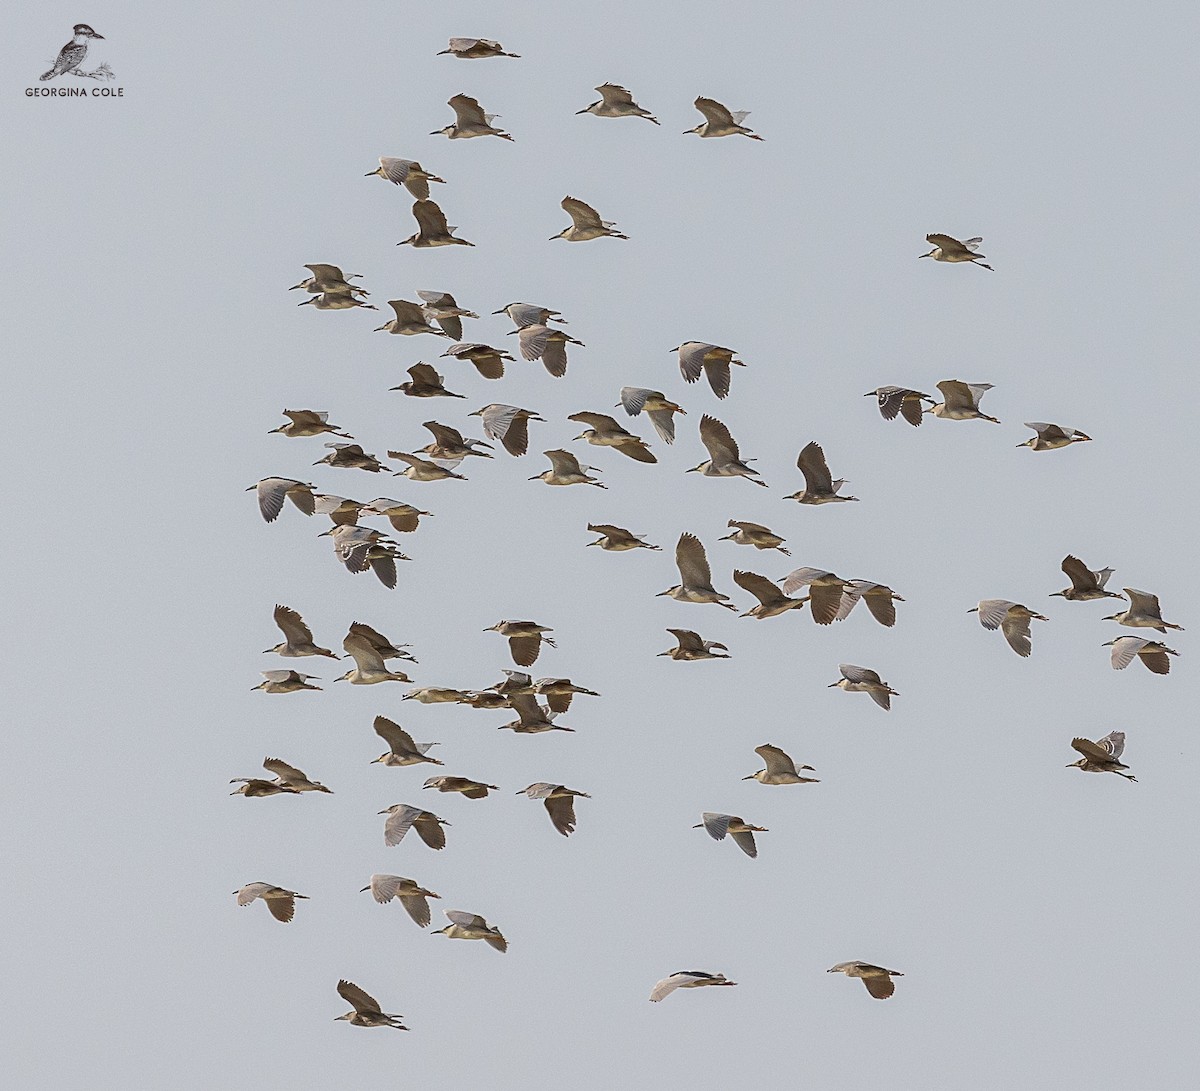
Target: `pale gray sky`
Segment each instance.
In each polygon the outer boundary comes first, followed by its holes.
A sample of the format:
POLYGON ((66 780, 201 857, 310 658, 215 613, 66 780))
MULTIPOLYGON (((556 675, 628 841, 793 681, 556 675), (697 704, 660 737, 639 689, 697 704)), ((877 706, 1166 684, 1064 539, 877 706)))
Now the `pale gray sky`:
MULTIPOLYGON (((1184 384, 1196 359, 1194 10, 1084 5, 804 5, 572 5, 446 3, 417 15, 399 5, 294 3, 285 16, 224 4, 45 5, 9 15, 3 38, 8 385, 6 743, 5 1052, 15 1085, 207 1088, 251 1076, 262 1089, 410 1084, 512 1088, 566 1079, 579 1088, 806 1083, 814 1087, 1184 1089, 1200 1081, 1193 1025, 1197 924, 1194 648, 1183 633, 1170 677, 1108 669, 1106 607, 1052 599, 1066 552, 1162 596, 1165 617, 1200 626, 1194 568, 1196 436, 1184 384), (484 687, 510 664, 503 640, 480 630, 503 617, 536 617, 559 638, 536 666, 602 692, 571 707, 572 735, 511 737, 502 714, 399 702, 406 686, 333 687, 337 664, 319 662, 326 692, 275 697, 248 691, 271 666, 276 601, 298 608, 327 647, 356 619, 416 645, 418 683, 484 687), (500 383, 437 360, 461 401, 419 402, 385 391, 444 342, 371 333, 388 315, 302 311, 288 288, 317 260, 362 273, 376 303, 442 288, 482 314, 521 299, 563 310, 581 341, 563 381, 520 361, 500 383), (326 409, 374 452, 424 445, 423 419, 457 424, 491 400, 538 409, 529 457, 471 461, 468 483, 423 484, 314 467, 322 441, 267 436, 283 406, 326 409), (761 623, 652 596, 677 581, 670 550, 683 529, 702 537, 719 587, 748 609, 732 568, 778 577, 803 563, 888 583, 907 598, 891 631, 865 615, 819 630, 804 611, 761 623), (363 500, 394 495, 437 513, 401 545, 412 557, 395 592, 339 568, 315 520, 290 509, 267 527, 244 487, 275 473, 363 500), (671 449, 635 420, 662 460, 651 468, 578 443, 567 413, 611 408, 623 384, 658 386, 689 409, 671 449), (430 936, 358 891, 374 870, 409 875, 505 931, 510 953, 430 936), (984 407, 1005 423, 884 424, 863 392, 888 382, 930 389, 945 377, 995 383, 984 407), (365 174, 382 153, 417 159, 448 181, 434 195, 475 248, 397 249, 413 228, 407 194, 365 174), (26 99, 80 18, 94 26, 125 95, 120 101, 26 99), (375 767, 377 713, 440 745, 446 769, 503 786, 485 802, 421 793, 422 770, 375 767), (725 421, 772 488, 682 474, 705 456, 694 429, 705 411, 725 421), (727 402, 681 382, 671 348, 689 338, 733 346, 745 360, 727 402), (808 510, 780 501, 801 485, 795 453, 814 438, 863 502, 808 510), (965 611, 982 597, 1008 597, 1050 614, 1023 662, 965 611), (247 801, 225 793, 270 753, 296 763, 336 794, 247 801), (452 822, 445 852, 383 844, 379 809, 419 801, 452 822), (1125 729, 1135 785, 1069 770, 1071 737, 1125 729), (765 143, 685 137, 698 93, 746 110, 765 143), (336 1023, 343 975, 407 1018, 411 1033, 365 1032, 336 1023), (435 138, 458 91, 498 113, 516 142, 435 138), (817 767, 821 785, 775 789, 742 782, 766 741, 817 767), (540 805, 511 794, 536 779, 589 791, 572 838, 557 837, 540 805), (632 239, 555 243, 566 192, 592 203, 632 239), (981 236, 995 272, 916 261, 929 231, 981 236), (528 483, 560 444, 604 470, 609 492, 528 483), (829 688, 841 660, 873 666, 901 692, 891 713, 829 688), (756 862, 690 828, 710 808, 767 826, 756 862), (602 81, 623 82, 663 124, 575 116, 602 81), (286 928, 229 893, 260 878, 310 895, 286 928), (672 625, 729 643, 732 662, 680 664, 657 658, 672 625), (1096 442, 1042 456, 1018 449, 1026 418, 1079 426, 1096 442), (788 538, 792 560, 718 542, 730 517, 766 522, 788 538), (906 972, 886 1005, 826 968, 857 957, 906 972), (644 531, 663 554, 587 551, 589 519, 644 531), (645 999, 659 977, 691 968, 727 973, 740 987, 645 999), (523 59, 467 62, 435 55, 451 34, 497 38, 523 59)), ((512 346, 503 317, 467 323, 466 338, 512 346)))

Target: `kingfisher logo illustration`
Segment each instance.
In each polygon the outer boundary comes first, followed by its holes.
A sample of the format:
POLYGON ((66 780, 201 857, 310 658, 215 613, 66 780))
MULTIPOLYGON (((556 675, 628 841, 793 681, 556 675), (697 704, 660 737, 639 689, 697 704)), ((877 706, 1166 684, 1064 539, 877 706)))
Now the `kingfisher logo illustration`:
POLYGON ((106 41, 105 37, 84 22, 73 26, 72 37, 60 50, 52 67, 40 75, 39 82, 50 86, 26 87, 26 97, 77 98, 123 98, 123 87, 109 87, 116 75, 101 52, 104 47, 93 50, 93 43, 106 41), (95 86, 79 86, 78 80, 96 80, 95 86), (99 63, 96 63, 96 53, 100 54, 99 63))

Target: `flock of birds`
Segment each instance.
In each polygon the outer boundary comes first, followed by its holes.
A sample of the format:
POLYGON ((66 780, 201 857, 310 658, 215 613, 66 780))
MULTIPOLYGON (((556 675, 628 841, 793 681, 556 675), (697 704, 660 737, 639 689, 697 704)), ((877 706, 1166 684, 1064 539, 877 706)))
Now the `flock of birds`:
MULTIPOLYGON (((285 422, 271 431, 289 438, 335 437, 314 465, 378 475, 389 473, 417 482, 465 481, 468 459, 527 455, 531 428, 552 423, 532 409, 493 402, 473 411, 487 439, 466 437, 456 426, 432 419, 423 423, 433 442, 419 449, 385 452, 392 468, 321 411, 284 409, 285 422)), ((434 513, 386 495, 361 503, 297 478, 269 475, 252 485, 263 520, 273 524, 289 501, 303 516, 327 516, 335 559, 352 574, 371 572, 388 589, 397 587, 397 562, 408 561, 394 535, 412 534, 434 513), (391 531, 362 525, 364 519, 382 520, 391 531)), ((517 719, 500 726, 521 735, 574 730, 558 720, 577 696, 600 696, 566 677, 534 677, 529 673, 544 645, 555 646, 552 628, 532 620, 504 619, 488 628, 506 639, 514 665, 500 681, 477 689, 423 684, 406 690, 404 700, 511 712, 517 719)), ((757 602, 739 616, 762 621, 805 608, 818 627, 845 621, 861 601, 876 623, 891 628, 903 598, 888 585, 802 565, 778 581, 741 567, 732 572, 733 583, 757 602)), ((469 363, 484 380, 501 380, 514 355, 498 347, 463 340, 463 320, 478 320, 448 292, 421 290, 417 300, 389 300, 394 317, 376 329, 393 335, 441 337, 450 342, 441 358, 469 363)), ((925 418, 1001 423, 979 407, 991 385, 950 379, 936 383, 940 399, 914 388, 885 385, 869 392, 884 420, 921 426, 925 418)), ((1093 569, 1071 554, 1060 564, 1071 585, 1053 595, 1074 603, 1123 598, 1123 610, 1104 619, 1133 629, 1180 630, 1163 619, 1157 596, 1134 588, 1107 590, 1112 568, 1093 569)), ((522 359, 540 362, 556 380, 568 374, 568 346, 583 346, 561 328, 567 321, 558 310, 518 301, 491 312, 510 319, 522 359)), ((400 244, 419 248, 473 244, 456 236, 439 205, 429 199, 430 183, 446 184, 415 160, 382 156, 370 175, 403 186, 413 198, 417 232, 400 244)), ((417 662, 410 648, 355 620, 341 643, 355 667, 336 679, 354 685, 413 682, 405 670, 417 662)), ((686 530, 674 545, 678 582, 659 593, 680 602, 739 609, 715 586, 705 546, 686 530)), ((739 477, 768 488, 722 420, 702 413, 697 431, 708 457, 688 471, 707 477, 739 477)), ((718 401, 730 396, 733 368, 747 366, 732 348, 691 340, 673 348, 684 384, 705 380, 718 401)), ((376 309, 367 290, 334 264, 312 263, 307 278, 294 286, 316 310, 376 309)), ((650 444, 609 413, 585 410, 566 418, 585 427, 575 438, 646 464, 659 462, 650 444)), ((832 474, 822 445, 812 440, 801 449, 796 463, 805 485, 785 499, 812 506, 857 501, 832 474)), ((1017 656, 1032 654, 1031 622, 1049 619, 1020 602, 988 597, 972 608, 986 630, 998 629, 1017 656)), ((661 443, 671 445, 685 408, 660 390, 626 385, 614 406, 633 420, 645 415, 661 443)), ((445 848, 447 821, 421 806, 401 802, 381 810, 385 846, 399 845, 411 831, 432 851, 445 848)), ((238 778, 233 794, 252 798, 331 790, 280 758, 265 759, 266 776, 238 778)), ((375 873, 363 889, 382 905, 396 899, 419 928, 431 925, 429 900, 441 897, 410 877, 375 873)), ((1100 740, 1073 738, 1069 745, 1081 756, 1067 767, 1135 780, 1122 760, 1126 735, 1116 730, 1100 740)), ((372 726, 388 749, 374 761, 389 766, 444 765, 429 753, 436 743, 416 741, 396 722, 380 714, 372 726)), ((266 652, 288 659, 341 657, 317 643, 299 611, 278 603, 272 616, 284 639, 266 652)), ((1177 652, 1158 640, 1124 634, 1109 640, 1111 668, 1122 671, 1137 658, 1152 673, 1166 675, 1177 652)), ((516 793, 542 803, 556 832, 567 837, 576 830, 576 800, 591 797, 562 783, 536 782, 516 793)), ((755 748, 764 768, 744 778, 769 786, 816 784, 813 770, 769 742, 755 748)), ((512 141, 475 99, 460 93, 449 100, 455 122, 436 132, 455 140, 489 136, 512 141)), ((626 237, 582 200, 567 195, 561 203, 572 224, 550 238, 574 242, 626 237)), ((573 452, 561 446, 543 451, 551 467, 528 479, 555 486, 607 487, 573 452)), ((336 990, 353 1009, 337 1018, 362 1027, 407 1028, 358 985, 341 979, 336 990)), ((885 712, 899 694, 870 667, 844 663, 829 688, 868 695, 885 712)), ((690 131, 706 139, 738 135, 763 141, 744 124, 747 115, 700 96, 694 104, 706 120, 690 131)), ((705 811, 697 827, 719 842, 728 836, 749 858, 758 857, 755 835, 768 831, 735 815, 705 811)), ((449 923, 432 934, 484 942, 503 954, 509 945, 500 930, 474 911, 446 910, 449 923)), ((235 892, 239 906, 262 900, 276 921, 290 922, 302 894, 270 883, 253 881, 235 892)), ((636 117, 660 124, 622 85, 598 85, 599 99, 577 112, 604 118, 636 117)), ((680 662, 730 658, 728 646, 690 629, 669 628, 676 645, 658 654, 680 662)), ((411 398, 462 400, 432 365, 421 361, 407 370, 411 380, 391 389, 411 398)), ((730 519, 724 541, 790 557, 784 538, 763 524, 730 519)), ((989 266, 977 250, 982 241, 929 233, 927 256, 939 262, 989 266)), ((828 970, 861 979, 872 998, 889 999, 899 972, 863 961, 846 961, 828 970)), ((589 522, 590 545, 611 552, 662 549, 622 526, 589 522)), ((1019 446, 1041 453, 1089 441, 1091 436, 1061 424, 1029 422, 1034 435, 1019 446)), ((655 983, 648 999, 658 1002, 677 989, 735 985, 722 974, 688 969, 655 983)), ((319 677, 293 669, 271 669, 255 689, 272 695, 318 690, 319 677)), ((424 780, 424 789, 482 800, 499 788, 483 780, 439 773, 424 780)), ((443 53, 461 59, 516 58, 494 41, 455 37, 443 53)))

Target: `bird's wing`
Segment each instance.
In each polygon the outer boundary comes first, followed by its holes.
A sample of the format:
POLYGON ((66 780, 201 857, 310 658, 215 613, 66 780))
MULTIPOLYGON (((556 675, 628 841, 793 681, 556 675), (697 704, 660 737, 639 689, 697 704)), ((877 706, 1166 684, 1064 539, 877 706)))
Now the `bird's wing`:
POLYGON ((733 575, 734 582, 743 589, 755 596, 763 606, 769 606, 779 601, 782 597, 779 588, 773 581, 759 574, 746 571, 736 570, 733 575))
POLYGON ((537 782, 527 787, 525 793, 529 799, 545 799, 562 786, 549 782, 537 782))
POLYGON ((545 799, 544 804, 554 828, 562 835, 567 836, 574 832, 576 825, 576 819, 574 809, 574 797, 570 795, 565 795, 545 799))
POLYGON ((622 86, 609 83, 598 85, 595 90, 600 93, 605 104, 609 106, 636 106, 630 92, 622 86))
POLYGON ((459 127, 467 127, 484 126, 488 124, 485 112, 477 100, 464 94, 457 94, 448 100, 448 105, 454 110, 456 117, 456 122, 459 127))
POLYGON ((633 536, 630 532, 623 528, 607 524, 588 524, 587 528, 590 532, 613 538, 624 540, 632 540, 633 536))
POLYGON ((578 199, 567 195, 561 202, 561 206, 571 218, 576 229, 585 228, 599 228, 604 226, 603 222, 593 207, 578 199))
POLYGON ((613 417, 604 414, 589 412, 580 412, 571 415, 566 419, 585 424, 594 429, 608 432, 628 434, 613 417))
POLYGON ((442 383, 442 376, 431 365, 421 362, 408 369, 408 373, 413 381, 418 384, 436 387, 440 387, 442 383))
POLYGON ((328 413, 308 410, 291 410, 285 409, 281 412, 297 425, 313 426, 325 423, 328 418, 328 413))
POLYGON ((620 396, 621 404, 627 413, 632 416, 638 415, 644 407, 647 400, 652 397, 660 399, 664 397, 660 392, 644 388, 626 386, 621 388, 620 396))
POLYGON ((1130 610, 1136 613, 1143 613, 1157 617, 1161 615, 1159 600, 1156 595, 1130 588, 1122 588, 1124 592, 1130 601, 1130 610))
POLYGON ((993 388, 993 384, 966 384, 970 394, 970 402, 971 406, 977 409, 980 400, 987 391, 993 388))
POLYGON ((396 723, 383 716, 376 716, 373 725, 375 731, 388 745, 392 753, 399 755, 411 755, 419 752, 414 741, 410 735, 396 723))
POLYGON ((410 805, 404 805, 400 810, 390 813, 385 822, 385 845, 392 846, 399 844, 422 811, 418 808, 410 805))
POLYGON ((767 772, 772 775, 780 773, 796 773, 796 763, 781 749, 769 744, 765 744, 756 748, 755 751, 765 763, 767 772))
POLYGON ((863 682, 876 685, 882 684, 880 677, 876 671, 856 665, 843 663, 839 665, 839 670, 845 679, 851 682, 858 683, 863 682))
POLYGON ((920 427, 924 418, 925 410, 920 398, 902 398, 899 409, 906 422, 915 427, 920 427))
POLYGON ((544 453, 551 463, 555 474, 582 474, 582 470, 577 458, 570 452, 563 449, 555 449, 544 453))
POLYGON ((1001 624, 1001 631, 1012 649, 1019 655, 1027 658, 1031 652, 1030 627, 1030 618, 1024 614, 1009 614, 1001 624))
POLYGON ((938 248, 947 253, 963 252, 966 248, 962 242, 948 235, 935 233, 926 235, 926 241, 938 248))
POLYGON ((810 567, 801 567, 788 574, 782 584, 783 594, 790 595, 802 587, 809 585, 819 578, 830 575, 828 572, 810 567))
POLYGON ((398 895, 400 890, 407 887, 408 880, 402 877, 388 874, 372 874, 370 882, 370 890, 375 900, 381 904, 386 904, 398 895))
POLYGON ((308 779, 302 771, 277 758, 266 758, 263 763, 264 768, 275 775, 280 782, 285 785, 298 782, 304 782, 308 779))
POLYGON ((732 353, 727 350, 720 350, 720 354, 709 354, 704 363, 704 369, 709 385, 718 399, 723 399, 728 396, 731 384, 730 365, 732 353))
POLYGON ((721 464, 740 461, 739 449, 727 427, 720 421, 705 414, 701 419, 699 429, 702 442, 708 451, 713 463, 721 464))
POLYGON ((546 348, 550 333, 549 327, 541 324, 536 324, 521 327, 518 333, 520 351, 523 359, 531 361, 540 359, 546 348))
POLYGON ((843 588, 839 585, 810 584, 809 597, 809 604, 813 619, 819 625, 829 625, 836 619, 840 609, 844 595, 843 588))
POLYGON ((1166 675, 1170 670, 1170 661, 1166 652, 1159 650, 1147 650, 1141 656, 1142 662, 1153 674, 1166 675))
POLYGON ((871 974, 862 977, 863 982, 871 996, 877 999, 886 999, 892 996, 895 990, 894 981, 886 974, 871 974))
POLYGON ((338 982, 337 988, 338 994, 360 1013, 381 1013, 381 1008, 376 1000, 355 984, 343 979, 338 982))
POLYGON ((865 589, 857 586, 858 580, 853 586, 844 589, 842 595, 834 621, 843 621, 848 617, 863 596, 865 589))
POLYGON ((487 929, 489 926, 486 920, 479 915, 457 910, 446 910, 445 915, 453 923, 468 928, 487 929))
POLYGON ((363 640, 380 651, 391 646, 391 641, 367 624, 353 621, 349 627, 348 636, 353 636, 363 640))
POLYGON ((753 833, 749 830, 733 831, 730 836, 735 843, 751 858, 757 858, 757 849, 753 833))
POLYGON ((418 323, 426 323, 426 317, 420 307, 411 301, 401 300, 391 300, 387 302, 395 313, 397 321, 401 324, 418 323))
POLYGON ((1071 742, 1072 748, 1089 760, 1101 763, 1106 763, 1113 757, 1105 746, 1099 743, 1083 738, 1073 738, 1071 742))
POLYGON ((689 532, 684 532, 677 543, 675 558, 683 586, 706 586, 711 584, 711 572, 704 548, 699 539, 689 532))
POLYGON ((522 725, 533 723, 542 723, 545 718, 542 708, 532 694, 514 694, 510 699, 510 706, 517 714, 522 725))
POLYGON ((425 844, 432 849, 440 850, 445 847, 445 834, 441 823, 436 816, 429 812, 421 811, 415 818, 414 822, 417 833, 425 844))
POLYGON ((700 652, 704 650, 703 639, 693 631, 688 630, 668 629, 667 631, 675 637, 681 650, 700 652))
POLYGON ((709 123, 718 127, 722 127, 737 124, 732 113, 723 105, 709 98, 699 96, 694 102, 695 108, 702 113, 709 123))
POLYGON ((332 265, 318 263, 304 266, 312 272, 315 279, 328 282, 332 281, 345 282, 345 278, 340 268, 332 265))
POLYGON ((260 882, 248 884, 240 889, 237 893, 237 902, 239 906, 246 906, 252 903, 256 899, 260 897, 268 890, 272 889, 271 884, 260 882))
POLYGON ((506 451, 517 457, 524 455, 528 449, 528 417, 524 415, 519 415, 512 419, 500 439, 506 451))
POLYGON ((272 670, 260 672, 268 682, 275 683, 280 683, 290 679, 297 674, 290 670, 272 670))
POLYGON ((1114 731, 1097 742, 1099 745, 1104 747, 1114 761, 1121 758, 1125 744, 1125 733, 1120 731, 1114 731))
POLYGON ((379 161, 386 178, 396 184, 404 184, 407 180, 414 162, 394 157, 380 157, 379 161))
POLYGON ((983 237, 972 237, 972 238, 964 240, 962 244, 965 248, 972 251, 976 251, 983 242, 983 237))
POLYGON ((274 621, 283 634, 287 643, 291 644, 312 643, 312 633, 308 626, 304 623, 300 614, 295 610, 283 605, 276 605, 274 611, 274 621))
POLYGON ((653 987, 649 999, 654 1002, 658 1002, 677 989, 686 980, 686 976, 675 974, 661 980, 653 987))
POLYGON ((493 931, 492 933, 484 937, 487 944, 493 948, 504 954, 507 950, 507 940, 497 931, 493 931))
POLYGON ((693 383, 697 381, 703 372, 706 358, 709 351, 717 347, 706 343, 688 342, 679 346, 679 364, 682 375, 686 382, 693 383))
POLYGON ((566 374, 568 362, 566 351, 566 339, 561 336, 548 338, 541 356, 541 360, 546 370, 552 377, 561 378, 566 374))
POLYGON ((884 419, 889 421, 894 419, 900 411, 907 391, 903 388, 891 386, 877 388, 876 394, 879 411, 884 419))
POLYGON ((896 620, 896 614, 893 593, 888 589, 876 585, 864 593, 863 597, 868 609, 874 618, 882 625, 886 627, 893 627, 896 620))
POLYGON ((1148 642, 1144 639, 1132 637, 1124 637, 1118 639, 1111 647, 1111 655, 1110 659, 1113 669, 1124 670, 1134 659, 1148 642))
POLYGON ((417 294, 421 299, 425 303, 432 307, 447 309, 453 309, 457 307, 456 301, 450 293, 427 290, 418 290, 417 294))
POLYGON ((729 826, 733 816, 721 813, 711 812, 702 812, 702 818, 703 826, 710 836, 718 841, 724 839, 727 834, 729 826))
POLYGON ((288 490, 296 483, 290 479, 269 478, 259 481, 256 488, 260 513, 265 521, 272 522, 279 516, 288 490))
POLYGON ((385 669, 384 661, 376 648, 367 639, 349 635, 343 641, 343 648, 354 660, 359 670, 367 672, 374 671, 380 671, 385 669))
POLYGON ((436 444, 443 447, 458 448, 465 446, 461 433, 453 427, 434 421, 429 421, 422 424, 433 436, 436 444))
POLYGON ((272 916, 276 919, 285 923, 289 922, 294 918, 295 908, 295 898, 290 893, 286 895, 279 895, 263 898, 272 916))
POLYGON ((424 928, 430 924, 431 917, 430 910, 426 896, 417 894, 401 894, 397 896, 401 904, 411 918, 419 927, 424 928))
MULTIPOLYGON (((936 384, 937 388, 942 395, 944 403, 947 409, 955 410, 970 409, 975 407, 975 401, 972 395, 971 389, 967 384, 957 380, 945 380, 936 384)), ((942 236, 938 236, 935 238, 949 238, 942 236)), ((931 241, 936 237, 930 237, 931 241)))
POLYGON ((439 205, 431 200, 418 200, 413 205, 412 212, 417 222, 422 236, 445 234, 449 233, 446 218, 439 205))
POLYGON ((1062 561, 1061 568, 1065 575, 1070 579, 1073 589, 1079 591, 1089 590, 1098 586, 1096 575, 1078 558, 1072 555, 1068 555, 1062 561))
POLYGON ((807 492, 827 493, 832 491, 832 480, 822 448, 817 442, 811 441, 800 451, 797 462, 797 467, 804 476, 807 492))
POLYGON ((980 601, 977 608, 980 622, 987 630, 995 630, 1002 625, 1010 609, 1016 604, 1008 600, 990 599, 980 601))

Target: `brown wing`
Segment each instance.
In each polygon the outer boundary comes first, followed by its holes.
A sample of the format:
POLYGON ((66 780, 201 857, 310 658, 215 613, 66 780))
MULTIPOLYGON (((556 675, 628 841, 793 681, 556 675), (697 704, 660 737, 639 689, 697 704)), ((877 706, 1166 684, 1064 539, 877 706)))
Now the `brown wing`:
POLYGON ((421 200, 414 203, 412 212, 418 223, 420 234, 425 236, 449 234, 446 218, 440 207, 434 202, 430 200, 421 200))
POLYGON ((343 979, 338 982, 337 988, 338 994, 360 1013, 381 1013, 381 1008, 376 1000, 355 984, 343 979))
POLYGON ((779 587, 771 580, 759 574, 740 570, 733 573, 733 579, 736 584, 756 597, 763 606, 768 606, 779 601, 782 596, 779 587))
POLYGON ((574 796, 557 796, 545 799, 544 804, 554 827, 560 834, 567 836, 574 832, 576 821, 574 810, 574 796))
POLYGON ((442 825, 435 816, 428 812, 422 812, 414 822, 414 828, 424 843, 429 847, 436 850, 444 849, 446 843, 444 831, 442 825))
POLYGON ((862 977, 863 982, 871 996, 877 999, 886 999, 892 996, 895 990, 894 982, 889 975, 871 975, 862 977))
POLYGON ((1063 559, 1061 568, 1065 575, 1070 579, 1073 590, 1084 591, 1097 587, 1095 576, 1080 559, 1072 555, 1069 555, 1063 559))
POLYGON ((530 666, 537 660, 542 642, 540 635, 521 635, 509 637, 509 646, 514 662, 521 666, 530 666))
POLYGON ((814 441, 807 444, 799 453, 797 465, 806 480, 806 492, 828 493, 832 491, 832 478, 822 448, 814 441))

